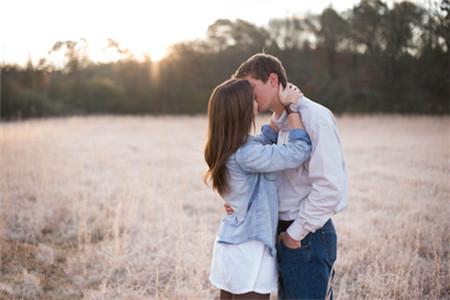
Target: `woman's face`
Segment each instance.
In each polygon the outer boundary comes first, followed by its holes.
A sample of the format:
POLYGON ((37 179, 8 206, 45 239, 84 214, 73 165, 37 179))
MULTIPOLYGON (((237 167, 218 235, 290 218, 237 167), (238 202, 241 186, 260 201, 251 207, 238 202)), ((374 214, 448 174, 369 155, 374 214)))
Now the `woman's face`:
POLYGON ((253 107, 254 117, 256 118, 258 114, 258 103, 255 98, 254 96, 253 103, 253 107))
POLYGON ((266 83, 258 79, 253 78, 251 75, 248 75, 244 78, 247 79, 251 85, 253 90, 254 98, 257 101, 258 105, 259 112, 264 112, 272 108, 273 104, 276 99, 276 95, 278 94, 278 81, 276 75, 272 74, 269 78, 266 83))

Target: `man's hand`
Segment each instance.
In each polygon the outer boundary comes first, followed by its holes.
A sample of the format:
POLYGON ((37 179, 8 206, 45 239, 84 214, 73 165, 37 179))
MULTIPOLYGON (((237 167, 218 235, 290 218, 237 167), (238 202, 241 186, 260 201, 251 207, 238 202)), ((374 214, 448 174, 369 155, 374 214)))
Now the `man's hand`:
POLYGON ((296 104, 303 95, 302 91, 296 86, 291 83, 288 82, 286 88, 283 89, 281 85, 279 87, 279 96, 281 103, 285 106, 291 104, 296 104))
POLYGON ((224 208, 227 214, 230 215, 234 213, 234 211, 230 205, 226 203, 224 204, 224 208))
POLYGON ((269 125, 276 133, 277 131, 278 133, 279 129, 275 123, 274 121, 275 115, 274 117, 275 113, 273 113, 269 121, 269 125))
POLYGON ((278 241, 282 240, 282 241, 287 248, 293 249, 297 249, 301 247, 301 242, 292 238, 286 231, 282 232, 278 235, 278 241))

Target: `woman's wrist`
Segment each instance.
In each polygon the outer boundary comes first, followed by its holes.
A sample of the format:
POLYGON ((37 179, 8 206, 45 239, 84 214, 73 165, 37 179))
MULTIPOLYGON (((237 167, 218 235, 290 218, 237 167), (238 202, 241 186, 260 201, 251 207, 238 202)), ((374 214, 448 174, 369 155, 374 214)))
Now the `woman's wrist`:
POLYGON ((284 106, 285 110, 286 111, 288 115, 292 113, 296 113, 296 112, 298 113, 295 108, 295 104, 292 103, 288 103, 290 104, 284 106))
POLYGON ((288 124, 291 129, 304 129, 303 123, 301 119, 301 117, 298 111, 296 111, 289 114, 288 115, 288 124))

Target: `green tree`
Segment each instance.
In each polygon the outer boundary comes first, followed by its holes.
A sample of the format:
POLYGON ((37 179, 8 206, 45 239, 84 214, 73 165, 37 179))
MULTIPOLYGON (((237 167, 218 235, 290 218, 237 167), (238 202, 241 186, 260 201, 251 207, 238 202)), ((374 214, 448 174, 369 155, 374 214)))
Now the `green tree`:
POLYGON ((238 48, 244 51, 248 51, 252 52, 260 51, 266 47, 269 36, 268 32, 263 28, 258 27, 246 21, 238 19, 234 22, 227 19, 220 19, 208 27, 207 36, 208 43, 213 51, 217 52, 225 50, 228 48, 238 48))
POLYGON ((293 16, 293 17, 270 19, 268 26, 268 31, 271 41, 271 46, 275 51, 279 49, 282 50, 297 50, 301 49, 303 44, 306 39, 304 35, 305 30, 305 26, 302 21, 299 17, 293 16))
POLYGON ((323 49, 326 54, 326 58, 329 78, 336 79, 336 58, 338 47, 348 36, 348 31, 349 29, 348 24, 344 18, 337 13, 334 9, 330 7, 323 11, 319 18, 320 22, 320 28, 313 28, 313 32, 315 33, 318 38, 318 46, 323 49))

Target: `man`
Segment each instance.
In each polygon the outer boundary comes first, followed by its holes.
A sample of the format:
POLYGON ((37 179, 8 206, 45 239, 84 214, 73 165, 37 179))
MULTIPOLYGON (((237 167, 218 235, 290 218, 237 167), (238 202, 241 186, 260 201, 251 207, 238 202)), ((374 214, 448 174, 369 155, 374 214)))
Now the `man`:
MULTIPOLYGON (((279 288, 278 295, 280 299, 333 299, 333 293, 330 283, 334 273, 333 266, 336 259, 337 245, 337 237, 331 217, 346 207, 348 182, 339 136, 334 116, 327 108, 305 97, 295 105, 284 106, 280 101, 278 92, 280 83, 284 89, 288 83, 285 69, 276 57, 266 54, 256 54, 240 65, 233 76, 237 78, 245 78, 252 84, 259 111, 273 111, 272 120, 279 129, 278 143, 286 143, 288 134, 286 110, 296 110, 300 112, 306 130, 311 137, 312 149, 310 160, 298 168, 281 172, 278 177, 279 203, 279 217, 277 246, 279 269, 279 288)), ((232 212, 231 208, 226 206, 228 213, 232 212)))

